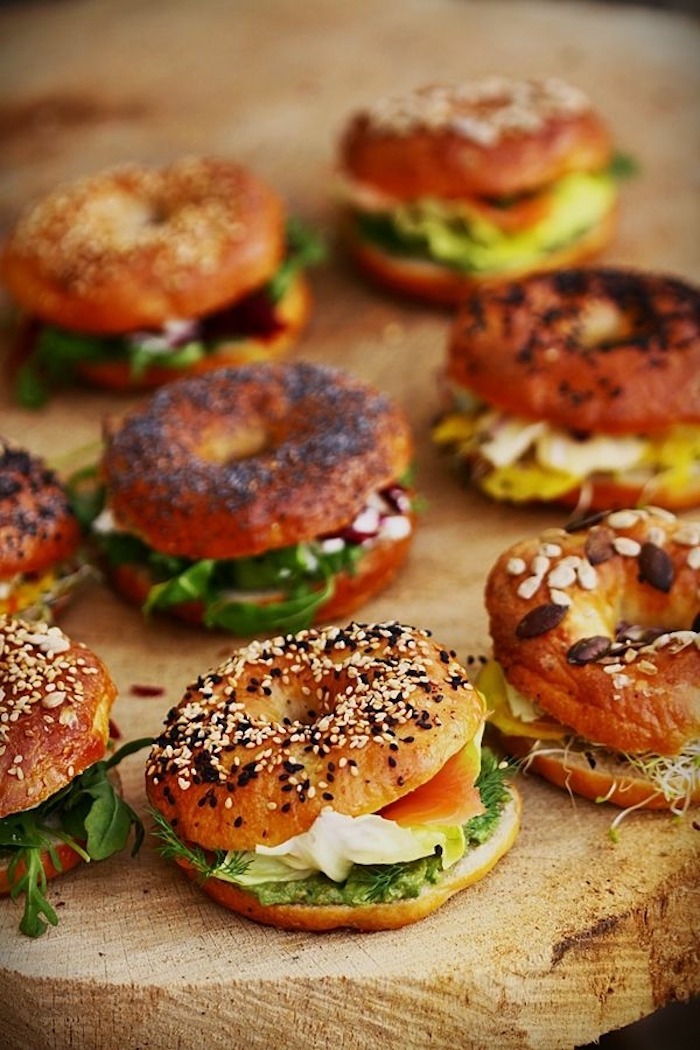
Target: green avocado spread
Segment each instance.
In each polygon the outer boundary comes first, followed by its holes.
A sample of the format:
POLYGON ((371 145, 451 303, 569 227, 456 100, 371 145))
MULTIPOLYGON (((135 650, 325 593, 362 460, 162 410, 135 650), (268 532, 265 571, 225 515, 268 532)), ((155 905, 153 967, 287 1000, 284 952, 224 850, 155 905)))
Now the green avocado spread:
POLYGON ((552 205, 546 217, 526 230, 509 233, 457 203, 427 198, 407 203, 390 212, 378 214, 355 214, 361 236, 389 254, 432 261, 465 273, 502 272, 533 264, 555 251, 581 238, 612 210, 616 197, 616 180, 609 171, 594 173, 574 173, 561 178, 553 188, 552 205))

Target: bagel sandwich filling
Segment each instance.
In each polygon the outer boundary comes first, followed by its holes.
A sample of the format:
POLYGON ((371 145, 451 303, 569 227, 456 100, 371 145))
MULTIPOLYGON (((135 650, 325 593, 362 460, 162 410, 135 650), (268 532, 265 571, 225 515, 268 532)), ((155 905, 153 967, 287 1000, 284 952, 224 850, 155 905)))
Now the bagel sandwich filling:
POLYGON ((306 269, 322 260, 324 251, 320 238, 297 218, 289 217, 286 227, 286 251, 278 270, 261 287, 207 315, 194 318, 170 318, 160 328, 105 335, 69 330, 30 316, 19 324, 15 348, 16 370, 15 392, 18 403, 29 408, 42 406, 53 387, 69 382, 81 365, 96 365, 122 362, 127 364, 132 379, 137 383, 154 367, 171 371, 174 379, 221 350, 241 343, 241 359, 254 360, 264 357, 266 345, 280 338, 291 324, 300 282, 306 269))
POLYGON ((454 406, 441 417, 433 429, 433 440, 440 446, 452 452, 457 460, 465 464, 474 483, 492 498, 518 503, 555 500, 579 489, 588 481, 606 480, 639 489, 652 504, 657 490, 680 495, 700 479, 700 427, 691 423, 679 423, 657 432, 628 434, 582 433, 541 420, 525 418, 493 407, 465 388, 453 385, 450 396, 454 406))
POLYGON ((215 879, 233 884, 252 892, 263 906, 281 904, 330 905, 336 904, 355 906, 395 902, 418 897, 423 890, 439 882, 443 874, 466 856, 488 842, 497 828, 503 808, 511 797, 507 785, 507 768, 488 748, 483 749, 476 785, 484 810, 459 824, 418 823, 405 826, 380 814, 349 816, 325 807, 310 829, 271 848, 261 844, 253 850, 206 851, 181 841, 168 821, 156 811, 153 815, 163 857, 186 864, 200 879, 215 879))
POLYGON ((161 553, 121 527, 105 500, 105 490, 93 483, 94 471, 75 477, 71 489, 76 512, 90 533, 109 569, 115 570, 127 565, 144 574, 148 581, 143 610, 148 614, 194 603, 201 607, 203 625, 246 637, 273 630, 295 631, 310 626, 317 611, 333 597, 340 574, 353 576, 361 570, 362 559, 380 543, 399 543, 409 539, 413 530, 413 498, 410 487, 399 480, 375 493, 345 528, 317 538, 247 557, 190 559, 161 553))
POLYGON ((359 196, 350 188, 340 189, 351 202, 362 199, 364 207, 351 203, 352 219, 357 237, 396 259, 436 264, 462 274, 484 277, 535 268, 553 254, 574 246, 607 219, 616 206, 618 179, 631 169, 631 164, 621 156, 605 169, 597 172, 570 172, 539 193, 541 215, 533 224, 513 230, 506 221, 509 211, 515 211, 523 202, 523 197, 513 196, 481 202, 477 200, 442 200, 430 197, 398 203, 387 211, 386 205, 369 209, 367 191, 359 196), (494 222, 494 211, 501 218, 494 222))
POLYGON ((146 771, 147 790, 163 855, 181 865, 212 896, 255 919, 287 926, 286 908, 298 906, 310 928, 325 929, 337 925, 363 926, 368 913, 377 905, 397 905, 397 925, 422 917, 418 912, 401 912, 406 902, 429 896, 443 880, 456 879, 449 894, 482 876, 510 846, 517 827, 517 795, 509 783, 510 767, 481 746, 485 720, 484 703, 449 650, 425 645, 429 634, 389 623, 303 631, 247 646, 214 672, 200 678, 167 717, 163 733, 156 739, 146 771), (251 910, 225 897, 240 892, 255 903, 251 910), (469 866, 466 881, 456 882, 460 864, 469 866), (315 698, 305 682, 316 682, 315 698), (343 908, 340 919, 330 908, 343 908))
POLYGON ((92 575, 92 570, 87 563, 77 556, 73 561, 61 563, 42 573, 17 573, 5 578, 0 577, 0 616, 21 614, 25 620, 52 620, 54 608, 75 591, 82 582, 92 575))

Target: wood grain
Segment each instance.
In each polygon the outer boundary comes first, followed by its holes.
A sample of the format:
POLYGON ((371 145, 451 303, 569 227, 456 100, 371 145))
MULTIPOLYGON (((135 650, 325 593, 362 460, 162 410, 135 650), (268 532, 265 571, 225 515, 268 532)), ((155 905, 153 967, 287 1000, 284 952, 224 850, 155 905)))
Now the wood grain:
MULTIPOLYGON (((338 363, 393 393, 406 409, 416 436, 418 477, 426 503, 409 565, 392 587, 363 610, 362 619, 396 618, 428 627, 466 660, 489 649, 481 594, 486 570, 504 546, 561 518, 555 510, 521 511, 491 505, 463 488, 427 440, 450 315, 393 300, 361 284, 333 243, 333 146, 347 112, 375 95, 424 82, 497 73, 562 75, 587 90, 608 117, 620 147, 638 158, 642 174, 624 190, 618 235, 606 259, 700 278, 697 202, 700 28, 691 16, 583 3, 423 0, 286 3, 282 0, 168 0, 68 1, 4 6, 0 12, 0 125, 5 147, 0 177, 0 225, 5 229, 22 204, 59 181, 129 159, 159 162, 189 152, 221 153, 242 159, 279 186, 293 210, 328 234, 331 258, 313 276, 317 310, 295 356, 338 363)), ((631 814, 615 846, 607 833, 614 810, 577 800, 527 777, 522 832, 513 850, 485 880, 415 927, 378 934, 305 935, 262 928, 221 910, 147 846, 137 858, 120 857, 73 872, 51 887, 61 924, 35 943, 17 933, 18 906, 0 901, 0 1011, 3 1047, 181 1050, 194 1046, 237 1048, 288 1044, 358 1050, 374 1048, 565 1048, 588 1042, 669 1002, 700 993, 700 893, 698 820, 631 814)), ((64 627, 105 657, 121 690, 114 713, 126 738, 155 732, 187 683, 229 652, 235 641, 160 620, 147 622, 97 582, 88 586, 63 619, 64 627), (137 695, 144 684, 162 690, 151 698, 137 695)), ((91 391, 66 391, 39 414, 19 410, 0 392, 0 430, 67 468, 96 449, 102 419, 130 403, 91 391)), ((143 809, 142 759, 134 755, 124 773, 127 797, 143 809)))

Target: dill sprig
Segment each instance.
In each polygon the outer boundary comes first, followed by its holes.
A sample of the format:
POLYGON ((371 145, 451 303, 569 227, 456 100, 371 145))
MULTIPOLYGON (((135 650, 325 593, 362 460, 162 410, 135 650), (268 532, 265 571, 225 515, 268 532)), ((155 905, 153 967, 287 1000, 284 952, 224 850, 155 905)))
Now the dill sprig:
POLYGON ((244 874, 251 862, 243 851, 228 851, 221 849, 206 851, 201 847, 194 845, 190 846, 181 841, 165 817, 152 806, 151 813, 155 825, 154 833, 160 841, 159 851, 164 859, 170 861, 183 861, 203 880, 213 877, 236 881, 236 878, 244 874))

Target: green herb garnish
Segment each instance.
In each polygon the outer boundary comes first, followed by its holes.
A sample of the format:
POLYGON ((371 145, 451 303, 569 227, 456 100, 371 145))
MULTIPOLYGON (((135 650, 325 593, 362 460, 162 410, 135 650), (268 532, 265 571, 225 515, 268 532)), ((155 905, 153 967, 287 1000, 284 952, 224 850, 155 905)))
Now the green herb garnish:
POLYGON ((150 738, 128 742, 111 756, 92 765, 69 784, 35 808, 0 819, 0 854, 9 859, 7 869, 11 900, 24 895, 24 910, 19 926, 22 933, 34 938, 41 936, 49 924, 57 926, 58 918, 46 895, 48 881, 41 863, 42 852, 48 851, 54 866, 60 871, 61 867, 56 848, 59 843, 66 844, 86 861, 104 859, 126 847, 130 832, 134 832, 133 856, 138 852, 144 837, 143 823, 132 807, 127 804, 115 788, 108 775, 110 770, 127 756, 151 744, 150 738))

